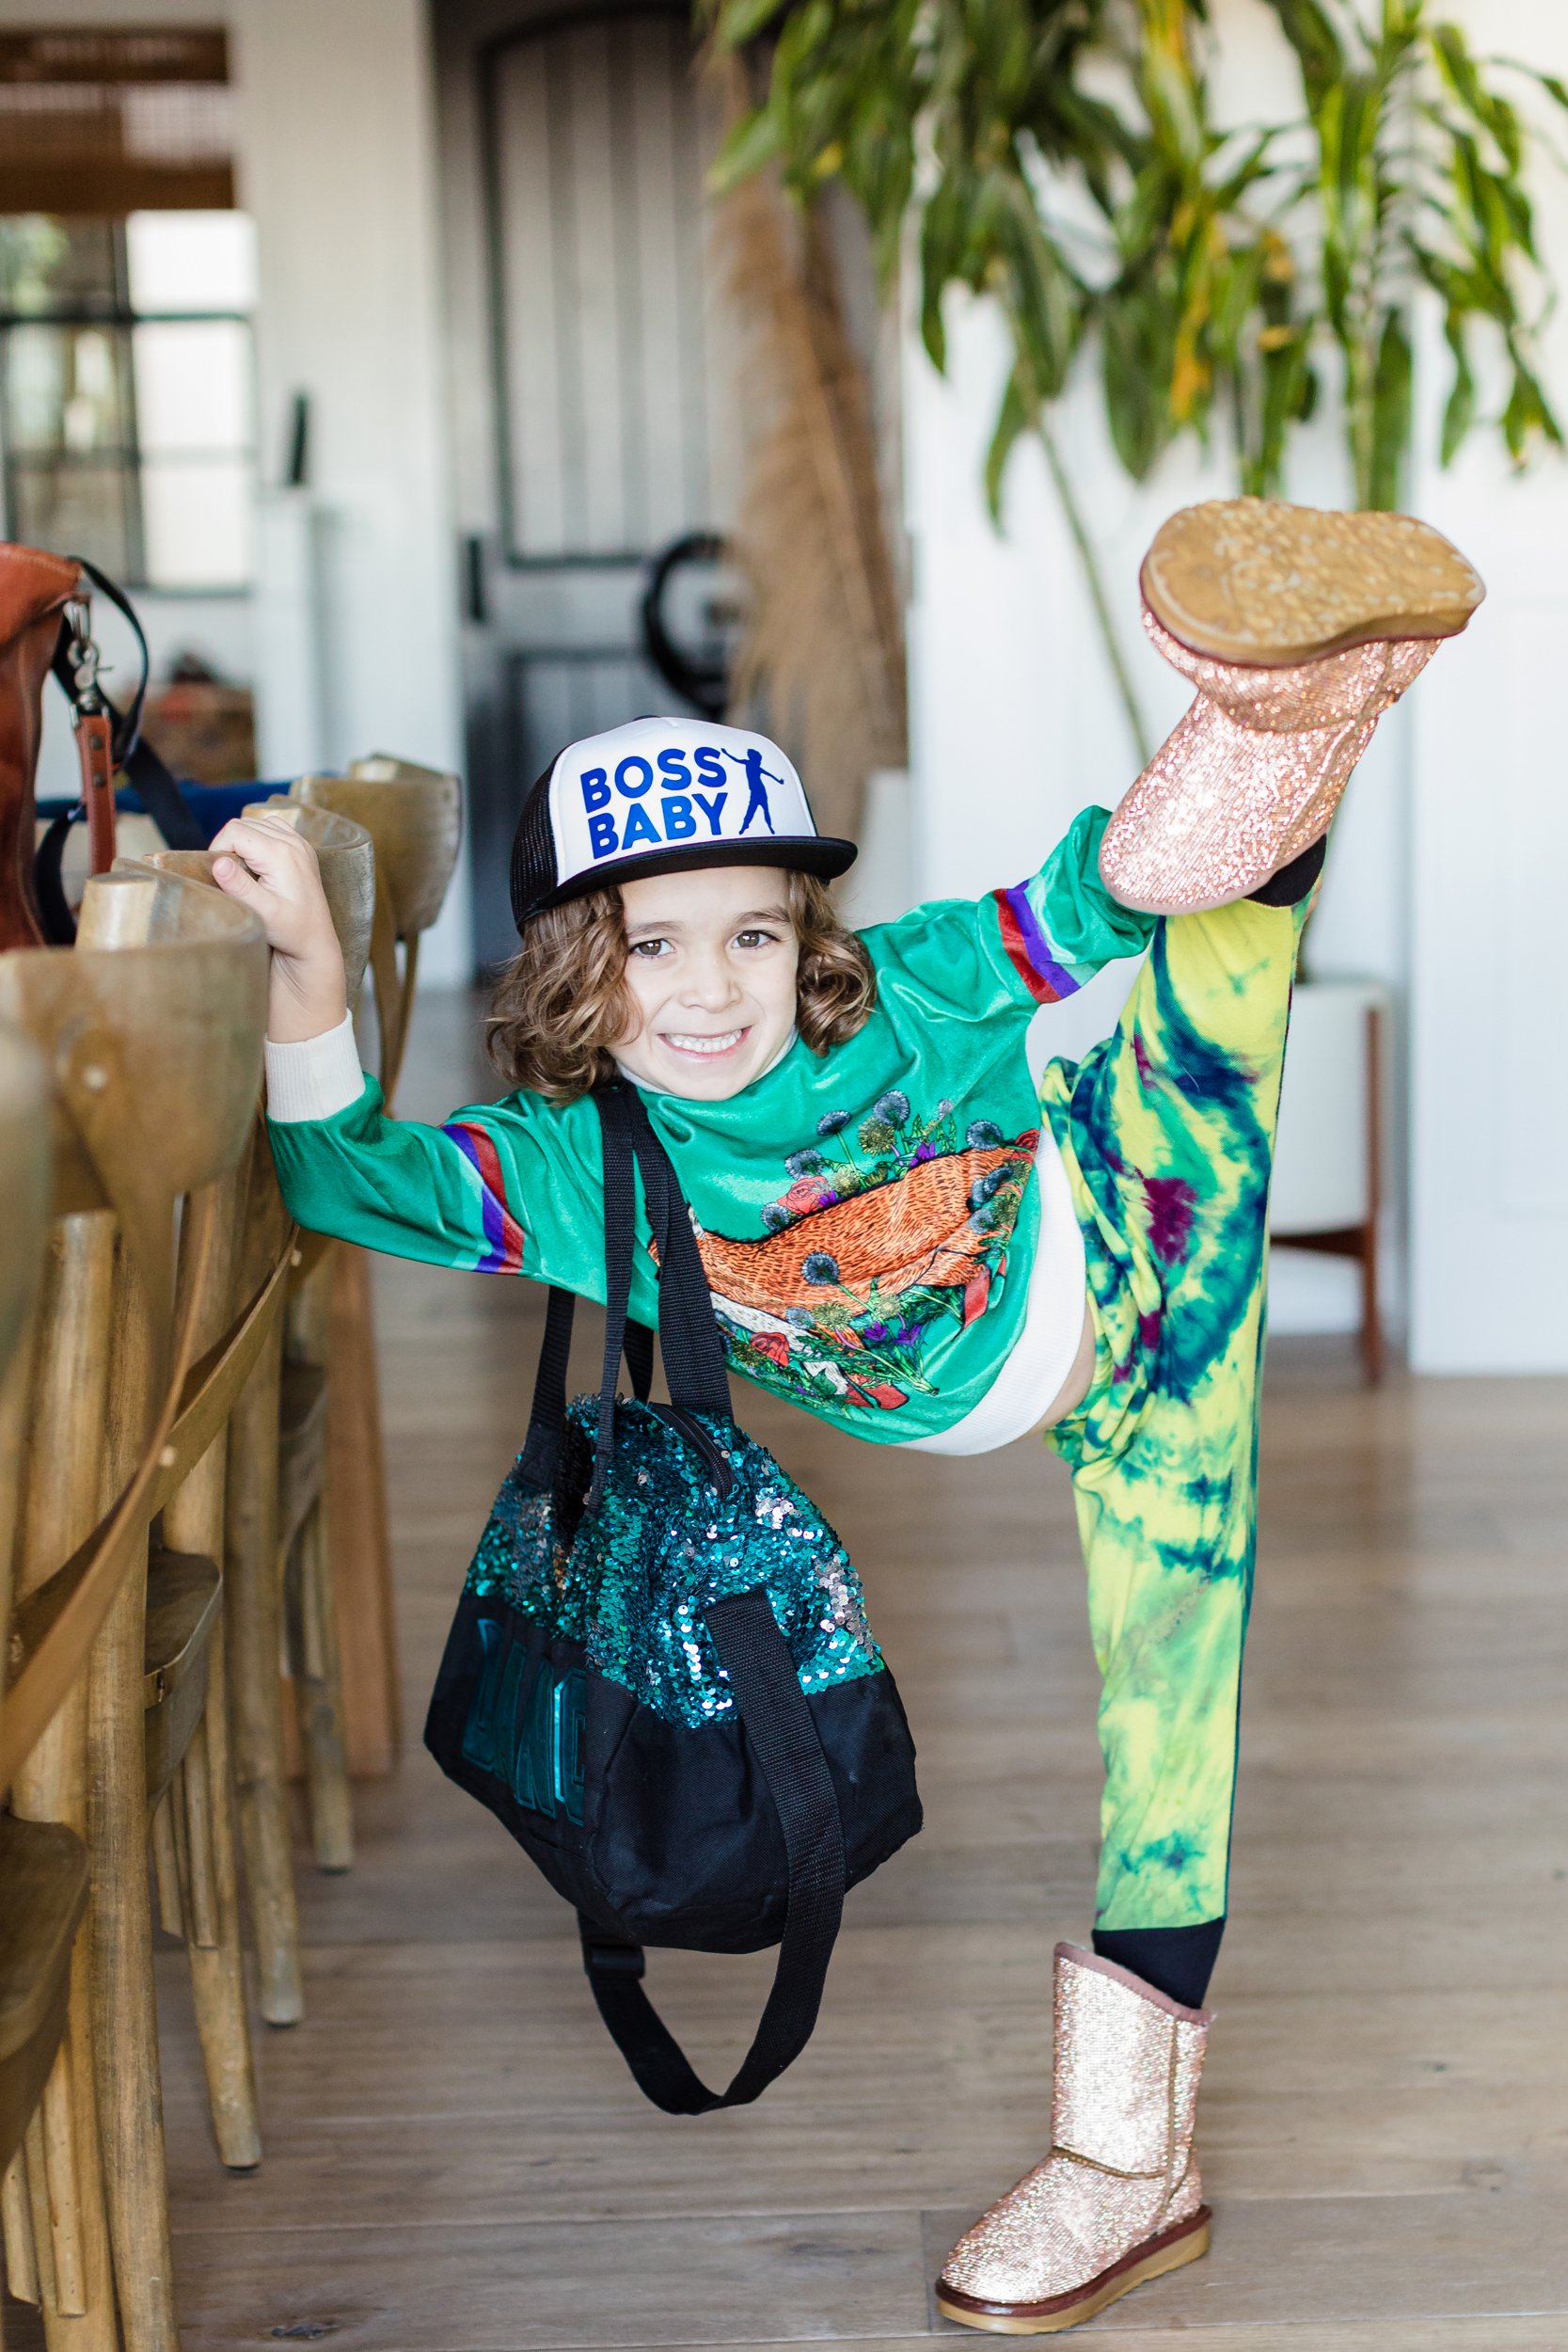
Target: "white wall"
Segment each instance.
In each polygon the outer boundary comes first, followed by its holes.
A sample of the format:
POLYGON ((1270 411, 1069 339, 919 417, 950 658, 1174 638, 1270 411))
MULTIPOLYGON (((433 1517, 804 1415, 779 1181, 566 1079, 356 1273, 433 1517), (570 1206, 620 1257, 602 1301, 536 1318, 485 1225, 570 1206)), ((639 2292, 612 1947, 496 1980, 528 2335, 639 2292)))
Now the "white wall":
MULTIPOLYGON (((1456 537, 1493 583, 1493 599, 1464 644, 1446 650, 1417 694, 1384 723, 1338 821, 1311 954, 1318 974, 1381 978, 1393 993, 1401 1111, 1413 1072, 1411 1337, 1415 1361, 1429 1369, 1568 1364, 1568 1295, 1549 1313, 1527 1269, 1555 1240, 1558 1283, 1568 1290, 1568 1121, 1549 1079, 1500 1115, 1496 1094, 1481 1116, 1472 1089, 1513 1059, 1546 1070, 1544 942, 1553 936, 1545 841, 1568 850, 1548 755, 1554 705, 1543 641, 1561 607, 1552 593, 1548 551, 1568 525, 1568 470, 1555 460, 1519 485, 1488 455, 1442 478, 1428 458, 1417 468, 1410 503, 1456 537), (1503 608, 1528 598, 1539 647, 1506 666, 1503 608), (1536 898, 1529 922, 1512 920, 1508 859, 1528 843, 1536 898), (1476 773, 1497 776, 1499 728, 1510 728, 1507 793, 1492 786, 1477 826, 1476 773), (1483 950, 1456 956, 1456 938, 1483 950)), ((1084 802, 1117 800, 1138 769, 1042 454, 1024 445, 1008 471, 1003 532, 985 513, 979 477, 1005 368, 1004 332, 989 307, 960 297, 950 311, 950 371, 941 379, 909 335, 905 384, 907 516, 912 548, 911 728, 920 892, 977 892, 1029 871, 1084 802)), ((1091 369, 1057 414, 1058 441, 1099 546, 1120 634, 1157 736, 1180 715, 1188 692, 1148 645, 1138 626, 1137 564, 1159 521, 1191 500, 1235 491, 1222 445, 1206 463, 1189 449, 1171 454, 1141 488, 1123 475, 1109 448, 1091 369)), ((1290 105, 1291 64, 1275 24, 1255 0, 1218 0, 1219 98, 1229 119, 1290 105)), ((1275 1328, 1351 1328, 1357 1310, 1351 1269, 1290 1254, 1276 1258, 1272 1310, 1275 1328)), ((1473 0, 1464 8, 1481 46, 1568 68, 1568 14, 1556 0, 1473 0)), ((1325 417, 1297 447, 1287 489, 1307 503, 1345 504, 1348 481, 1333 421, 1325 417)), ((1040 1019, 1047 1051, 1076 1054, 1112 1024, 1126 976, 1108 974, 1070 1006, 1040 1019)), ((1548 253, 1568 281, 1568 193, 1543 177, 1548 253)), ((1556 381, 1568 409, 1568 326, 1554 339, 1556 381)), ((1397 1180, 1406 1145, 1402 1115, 1394 1139, 1397 1180)))
MULTIPOLYGON (((1568 591, 1559 553, 1568 536, 1568 464, 1555 459, 1519 484, 1493 450, 1473 448, 1445 475, 1429 451, 1419 479, 1420 511, 1462 544, 1489 583, 1489 599, 1465 637, 1434 664, 1428 691, 1412 700, 1418 781, 1412 838, 1412 1320, 1417 1359, 1430 1370, 1560 1370, 1568 1365, 1568 1098, 1560 1073, 1564 877, 1568 872, 1568 778, 1564 774, 1562 683, 1568 637, 1568 591)), ((1480 45, 1568 74, 1568 12, 1558 0, 1466 0, 1454 9, 1480 45)), ((1568 175, 1543 170, 1538 185, 1542 242, 1568 293, 1568 175)), ((1546 378, 1568 414, 1568 316, 1561 306, 1546 339, 1546 378)))
MULTIPOLYGON (((157 0, 155 18, 229 23, 239 112, 238 199, 257 218, 260 269, 257 337, 260 441, 263 482, 277 478, 290 395, 304 389, 311 398, 311 477, 318 511, 321 667, 325 683, 313 746, 296 723, 281 733, 268 701, 299 716, 296 679, 267 675, 277 640, 242 601, 163 612, 164 599, 145 598, 150 633, 164 645, 217 641, 258 691, 261 739, 288 752, 287 766, 333 765, 378 749, 447 769, 463 765, 454 555, 449 516, 436 253, 434 121, 423 0, 157 0)), ((420 977, 434 982, 468 978, 466 873, 461 868, 444 915, 423 949, 420 977)), ((51 0, 50 21, 146 22, 147 0, 51 0)), ((0 0, 0 23, 39 21, 37 0, 0 0)))

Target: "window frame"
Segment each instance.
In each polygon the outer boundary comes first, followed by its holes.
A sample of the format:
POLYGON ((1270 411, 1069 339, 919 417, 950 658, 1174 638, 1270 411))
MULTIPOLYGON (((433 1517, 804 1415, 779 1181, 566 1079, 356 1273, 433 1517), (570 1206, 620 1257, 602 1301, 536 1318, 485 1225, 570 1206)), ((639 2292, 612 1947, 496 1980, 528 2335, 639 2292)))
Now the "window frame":
MULTIPOLYGON (((131 298, 127 215, 106 219, 111 238, 113 289, 105 296, 76 299, 59 307, 18 311, 0 297, 0 536, 13 536, 19 506, 15 477, 40 461, 14 448, 5 426, 8 417, 12 336, 19 330, 40 327, 66 331, 97 328, 113 337, 123 390, 122 414, 127 437, 116 447, 90 452, 89 462, 116 465, 120 476, 123 534, 127 556, 123 584, 145 596, 173 599, 233 599, 252 596, 256 587, 253 548, 248 578, 240 582, 180 584, 150 581, 146 575, 146 533, 142 486, 144 464, 180 457, 178 451, 143 452, 138 430, 134 340, 135 328, 147 325, 232 324, 245 329, 250 395, 250 437, 225 454, 247 466, 254 485, 259 458, 253 309, 240 308, 188 310, 166 306, 137 310, 131 298)), ((71 462, 71 453, 63 450, 40 462, 55 467, 71 462)), ((216 453, 191 451, 192 457, 216 453)), ((211 207, 169 208, 209 211, 211 207)))

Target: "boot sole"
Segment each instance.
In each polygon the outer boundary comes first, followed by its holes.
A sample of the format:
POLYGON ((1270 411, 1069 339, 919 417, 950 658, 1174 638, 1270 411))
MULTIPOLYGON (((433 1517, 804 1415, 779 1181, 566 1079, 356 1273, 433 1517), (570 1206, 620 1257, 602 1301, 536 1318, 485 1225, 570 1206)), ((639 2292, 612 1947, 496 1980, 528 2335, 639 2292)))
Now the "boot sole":
POLYGON ((949 2320, 970 2328, 1000 2333, 1030 2335, 1062 2331, 1088 2320, 1136 2287, 1198 2259, 1210 2251, 1212 2210, 1203 2205, 1192 2218, 1148 2241, 1080 2289, 1033 2304, 987 2303, 937 2281, 935 2296, 939 2312, 949 2320))
POLYGON ((1148 610, 1181 644, 1199 655, 1243 665, 1285 667, 1369 643, 1409 638, 1444 638, 1462 631, 1486 592, 1478 573, 1438 532, 1412 517, 1395 514, 1330 512, 1259 499, 1207 501, 1176 513, 1159 529, 1141 568, 1140 586, 1148 610))

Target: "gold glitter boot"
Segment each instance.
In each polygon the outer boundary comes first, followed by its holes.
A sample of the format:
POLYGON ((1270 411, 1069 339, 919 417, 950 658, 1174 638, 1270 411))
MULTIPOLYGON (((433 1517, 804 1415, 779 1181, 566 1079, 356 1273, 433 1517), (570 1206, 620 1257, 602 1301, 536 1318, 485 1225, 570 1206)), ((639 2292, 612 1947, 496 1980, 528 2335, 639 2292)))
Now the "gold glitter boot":
POLYGON ((1212 501, 1174 515, 1156 536, 1140 574, 1146 630, 1161 654, 1199 690, 1194 705, 1113 815, 1102 844, 1100 871, 1109 890, 1125 903, 1164 914, 1203 911, 1248 896, 1323 834, 1379 718, 1416 678, 1442 638, 1461 630, 1485 593, 1476 573, 1439 533, 1405 516, 1329 514, 1274 501, 1212 501))
POLYGON ((1192 2149, 1197 2090, 1210 2024, 1209 2012, 1181 2006, 1115 1963, 1063 1942, 1055 1947, 1053 2137, 1051 2153, 964 2234, 948 2257, 935 2292, 942 2314, 972 2328, 1022 2335, 1073 2328, 1141 2283, 1200 2257, 1209 2248, 1210 2221, 1192 2149))

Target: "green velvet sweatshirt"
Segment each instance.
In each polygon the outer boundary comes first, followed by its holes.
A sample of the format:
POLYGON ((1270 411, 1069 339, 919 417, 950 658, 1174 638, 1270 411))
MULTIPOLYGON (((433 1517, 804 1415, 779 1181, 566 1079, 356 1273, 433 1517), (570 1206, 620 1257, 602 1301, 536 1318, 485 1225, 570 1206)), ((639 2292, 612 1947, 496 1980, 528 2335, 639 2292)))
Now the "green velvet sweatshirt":
MULTIPOLYGON (((897 1443, 948 1430, 982 1400, 1019 1333, 1039 1231, 1038 1105, 1024 1046, 1036 1012, 1070 995, 1108 962, 1144 950, 1154 920, 1112 900, 1099 878, 1098 852, 1108 812, 1085 809, 1036 876, 976 900, 936 900, 863 934, 876 974, 876 1008, 855 1037, 818 1055, 798 1039, 771 1069, 729 1100, 705 1103, 652 1091, 642 1098, 687 1195, 731 1369, 863 1438, 897 1443)), ((301 1225, 399 1256, 479 1272, 520 1274, 603 1303, 604 1233, 600 1133, 591 1098, 557 1104, 528 1089, 458 1110, 441 1127, 391 1119, 369 1078, 356 1101, 330 1116, 268 1122, 283 1200, 301 1225)), ((631 1307, 639 1320, 657 1321, 657 1266, 640 1188, 631 1307)))

